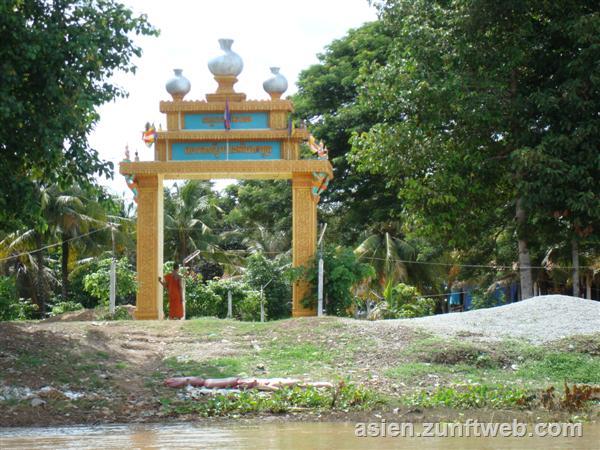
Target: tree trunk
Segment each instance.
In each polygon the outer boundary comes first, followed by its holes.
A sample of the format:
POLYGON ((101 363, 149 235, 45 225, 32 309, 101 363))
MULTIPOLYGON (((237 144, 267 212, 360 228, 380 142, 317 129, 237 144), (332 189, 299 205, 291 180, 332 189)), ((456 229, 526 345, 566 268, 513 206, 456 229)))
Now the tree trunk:
POLYGON ((576 238, 573 238, 571 243, 572 245, 572 259, 573 271, 572 275, 573 293, 573 297, 580 297, 579 274, 579 261, 578 242, 576 238))
POLYGON ((522 206, 522 199, 518 198, 516 206, 516 215, 518 238, 518 243, 519 265, 520 275, 521 293, 522 300, 533 297, 533 289, 531 265, 531 261, 527 241, 524 237, 523 227, 525 226, 526 220, 526 213, 522 206))
POLYGON ((36 233, 35 241, 37 249, 40 249, 34 254, 36 255, 37 273, 37 280, 36 284, 37 298, 38 303, 39 311, 43 319, 45 317, 46 309, 46 285, 44 277, 44 260, 42 247, 43 247, 42 239, 40 234, 36 233))
POLYGON ((62 241, 61 248, 62 246, 61 267, 62 285, 62 289, 61 293, 63 302, 68 300, 68 271, 69 253, 70 249, 68 241, 67 243, 68 236, 62 233, 62 241))
POLYGON ((592 275, 588 273, 586 276, 586 298, 589 300, 593 299, 592 298, 592 279, 593 281, 592 275))
POLYGON ((538 296, 539 294, 539 287, 537 282, 534 282, 533 287, 533 292, 534 296, 538 296))

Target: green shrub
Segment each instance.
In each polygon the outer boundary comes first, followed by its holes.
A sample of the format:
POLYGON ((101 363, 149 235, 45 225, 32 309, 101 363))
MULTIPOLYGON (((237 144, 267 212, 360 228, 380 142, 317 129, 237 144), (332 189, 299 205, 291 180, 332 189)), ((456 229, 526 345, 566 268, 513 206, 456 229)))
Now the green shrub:
POLYGON ((392 288, 392 291, 389 296, 391 309, 398 317, 407 318, 421 317, 434 314, 435 302, 433 299, 422 298, 417 288, 403 283, 399 283, 392 288))
POLYGON ((85 308, 95 308, 100 302, 99 298, 92 295, 85 290, 84 283, 84 278, 89 274, 96 272, 98 269, 97 260, 93 260, 77 264, 69 274, 69 300, 80 304, 85 308))
MULTIPOLYGON (((186 277, 185 281, 186 283, 185 289, 186 303, 186 318, 209 316, 225 318, 227 311, 227 301, 213 291, 212 281, 206 284, 202 282, 201 277, 186 277)), ((168 298, 166 302, 168 305, 168 298)))
POLYGON ((400 283, 394 286, 389 282, 383 292, 385 300, 377 305, 370 317, 372 319, 382 319, 413 318, 431 315, 434 313, 436 304, 434 299, 427 298, 423 298, 417 288, 403 283, 400 283))
POLYGON ((495 293, 489 293, 481 289, 476 289, 473 293, 472 301, 471 305, 471 309, 480 309, 489 308, 501 305, 506 304, 506 300, 504 292, 500 291, 499 299, 495 293))
POLYGON ((52 306, 51 312, 51 316, 62 314, 68 312, 77 311, 83 309, 83 306, 79 303, 72 301, 64 301, 56 303, 52 306))
POLYGON ((313 410, 353 410, 368 409, 382 401, 371 391, 363 387, 344 383, 340 383, 336 389, 320 389, 312 387, 300 388, 299 386, 280 389, 267 395, 257 390, 249 390, 231 394, 208 396, 198 400, 184 401, 180 400, 160 399, 165 412, 172 415, 189 414, 195 413, 205 417, 238 415, 265 412, 277 414, 285 413, 298 408, 313 410))
POLYGON ((291 316, 291 286, 284 271, 279 267, 275 261, 267 259, 262 253, 256 253, 247 258, 247 265, 244 280, 251 290, 259 291, 264 285, 264 298, 266 315, 272 319, 279 319, 291 316))
MULTIPOLYGON (((233 317, 247 321, 260 320, 260 294, 243 281, 221 280, 213 280, 203 283, 200 275, 185 275, 186 318, 211 316, 223 318, 227 316, 228 291, 232 294, 233 317)), ((169 305, 167 297, 164 304, 169 305)))
MULTIPOLYGON (((326 311, 328 315, 345 316, 350 316, 352 307, 355 303, 355 297, 353 291, 354 286, 375 275, 375 271, 371 265, 360 262, 351 248, 328 246, 323 253, 324 269, 324 282, 323 286, 326 311)), ((293 281, 304 280, 309 282, 311 289, 303 300, 304 306, 315 307, 317 303, 318 260, 316 256, 309 266, 295 269, 291 271, 293 281)))
POLYGON ((405 402, 412 406, 427 407, 470 408, 497 407, 514 407, 522 405, 527 396, 527 392, 520 388, 500 385, 496 386, 486 385, 474 385, 461 389, 457 389, 449 387, 440 387, 431 392, 426 391, 422 391, 418 393, 404 398, 405 402))
MULTIPOLYGON (((234 304, 233 312, 236 318, 243 321, 260 321, 260 309, 261 297, 259 292, 253 291, 248 291, 246 295, 238 302, 234 304)), ((265 321, 268 313, 265 310, 265 321)))
POLYGON ((0 321, 19 320, 25 320, 33 318, 38 309, 37 305, 33 304, 28 300, 18 298, 16 294, 16 283, 14 277, 6 276, 0 276, 0 321))
MULTIPOLYGON (((110 278, 111 258, 101 259, 97 264, 97 270, 84 276, 84 290, 89 294, 99 299, 100 303, 105 306, 108 306, 110 291, 110 278)), ((122 258, 117 261, 116 268, 116 293, 117 299, 125 302, 130 301, 137 290, 136 273, 131 268, 127 258, 122 258)))
POLYGON ((108 312, 100 317, 100 320, 117 320, 115 321, 124 320, 133 320, 127 308, 120 305, 115 307, 115 311, 112 315, 108 312))

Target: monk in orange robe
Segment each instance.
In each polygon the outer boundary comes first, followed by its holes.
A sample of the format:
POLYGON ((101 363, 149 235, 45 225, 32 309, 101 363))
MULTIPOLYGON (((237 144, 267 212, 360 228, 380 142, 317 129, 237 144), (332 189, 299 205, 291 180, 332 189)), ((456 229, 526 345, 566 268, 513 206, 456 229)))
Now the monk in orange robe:
POLYGON ((173 271, 164 277, 164 282, 159 276, 158 281, 168 290, 169 304, 169 319, 183 319, 182 282, 180 275, 178 274, 179 264, 175 263, 173 267, 173 271))

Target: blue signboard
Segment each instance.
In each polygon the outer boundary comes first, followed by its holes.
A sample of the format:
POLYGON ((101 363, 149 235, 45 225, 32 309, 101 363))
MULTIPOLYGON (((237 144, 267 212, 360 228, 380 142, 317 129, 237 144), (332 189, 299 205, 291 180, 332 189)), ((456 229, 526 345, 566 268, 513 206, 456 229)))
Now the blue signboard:
MULTIPOLYGON (((224 130, 224 113, 214 113, 192 114, 184 114, 183 130, 224 130)), ((264 112, 255 112, 251 113, 232 113, 231 118, 231 129, 236 130, 265 129, 269 129, 268 117, 268 113, 264 112)))
POLYGON ((276 160, 281 159, 281 146, 280 142, 270 141, 249 141, 243 142, 235 141, 233 142, 180 142, 172 144, 172 160, 176 161, 211 160, 223 161, 230 160, 276 160))

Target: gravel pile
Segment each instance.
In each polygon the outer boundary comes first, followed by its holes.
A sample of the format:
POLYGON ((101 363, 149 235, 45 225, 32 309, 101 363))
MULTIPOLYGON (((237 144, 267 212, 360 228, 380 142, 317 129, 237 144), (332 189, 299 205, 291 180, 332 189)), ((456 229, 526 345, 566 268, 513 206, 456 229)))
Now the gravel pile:
POLYGON ((438 315, 420 318, 383 321, 376 322, 387 327, 401 325, 422 328, 435 334, 447 336, 455 336, 467 333, 488 340, 501 339, 509 337, 523 339, 538 344, 580 334, 600 333, 600 302, 562 295, 547 295, 535 297, 522 301, 493 308, 438 315))

